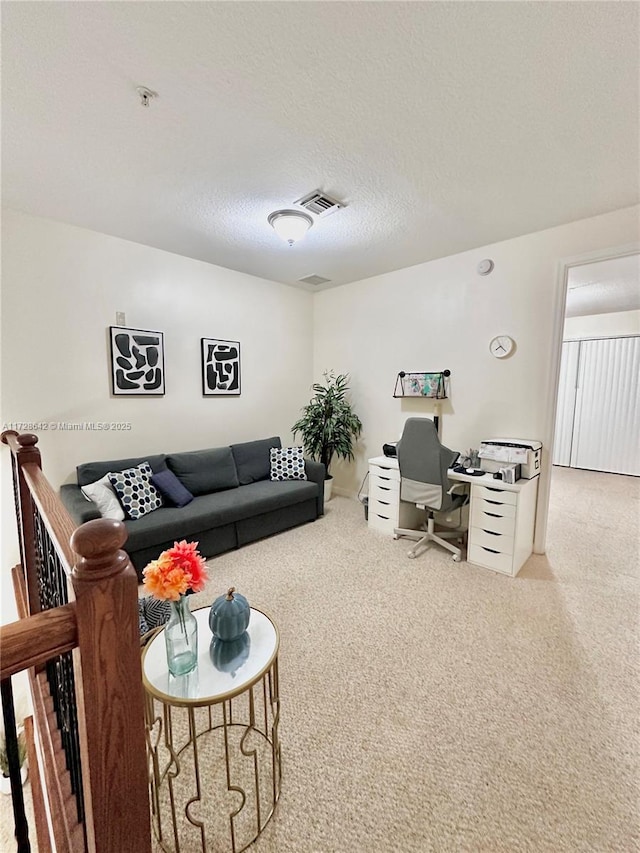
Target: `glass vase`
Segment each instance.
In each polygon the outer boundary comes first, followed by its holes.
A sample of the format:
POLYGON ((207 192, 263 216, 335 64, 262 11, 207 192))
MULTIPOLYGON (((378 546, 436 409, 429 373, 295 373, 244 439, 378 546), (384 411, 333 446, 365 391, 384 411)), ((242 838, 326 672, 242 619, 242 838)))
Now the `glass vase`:
POLYGON ((175 676, 183 675, 194 670, 197 664, 198 650, 198 635, 196 618, 190 610, 187 596, 181 595, 177 601, 171 603, 171 612, 170 617, 164 628, 168 667, 171 674, 175 676))

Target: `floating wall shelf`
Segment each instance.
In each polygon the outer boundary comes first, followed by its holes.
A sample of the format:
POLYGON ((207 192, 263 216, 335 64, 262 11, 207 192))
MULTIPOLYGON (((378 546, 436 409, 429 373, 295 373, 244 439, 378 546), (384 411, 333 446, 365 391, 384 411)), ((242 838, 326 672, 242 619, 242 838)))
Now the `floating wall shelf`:
POLYGON ((400 371, 397 376, 393 396, 397 398, 406 397, 418 397, 434 399, 447 399, 446 379, 452 374, 448 369, 440 372, 410 372, 400 371))

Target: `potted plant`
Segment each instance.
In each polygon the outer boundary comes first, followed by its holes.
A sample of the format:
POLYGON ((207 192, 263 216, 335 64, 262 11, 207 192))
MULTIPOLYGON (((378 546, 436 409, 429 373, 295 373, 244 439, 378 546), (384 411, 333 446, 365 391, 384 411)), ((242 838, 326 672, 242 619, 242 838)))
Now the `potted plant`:
POLYGON ((325 384, 316 383, 311 387, 315 394, 310 401, 302 410, 302 416, 292 427, 293 435, 300 434, 306 451, 313 460, 321 462, 325 465, 325 500, 329 500, 331 496, 332 477, 330 473, 330 467, 334 455, 345 460, 354 458, 353 446, 362 429, 362 424, 346 398, 349 374, 334 375, 333 371, 324 371, 325 384))
MULTIPOLYGON (((3 731, 0 735, 0 793, 7 794, 11 794, 11 788, 9 774, 9 769, 5 736, 3 731)), ((24 785, 27 775, 27 769, 25 764, 26 754, 26 739, 24 730, 18 731, 18 751, 21 770, 21 780, 24 785)))

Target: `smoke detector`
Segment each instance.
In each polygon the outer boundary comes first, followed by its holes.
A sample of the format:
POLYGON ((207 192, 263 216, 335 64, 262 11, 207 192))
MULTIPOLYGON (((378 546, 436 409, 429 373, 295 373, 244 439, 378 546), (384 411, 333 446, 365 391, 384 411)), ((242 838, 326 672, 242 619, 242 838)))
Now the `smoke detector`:
POLYGON ((140 97, 141 105, 144 107, 149 107, 151 101, 158 97, 158 93, 144 86, 137 86, 136 91, 140 97))
POLYGON ((344 204, 329 196, 317 189, 297 200, 293 203, 302 207, 308 211, 318 216, 327 216, 344 207, 344 204))

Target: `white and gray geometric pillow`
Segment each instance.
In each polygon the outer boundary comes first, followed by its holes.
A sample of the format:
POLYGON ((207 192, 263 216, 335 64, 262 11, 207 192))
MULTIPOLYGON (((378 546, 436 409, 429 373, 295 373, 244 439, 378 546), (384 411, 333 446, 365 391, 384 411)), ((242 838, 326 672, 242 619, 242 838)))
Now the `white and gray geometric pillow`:
POLYGON ((112 485, 121 504, 127 518, 135 520, 161 507, 163 503, 161 495, 149 480, 153 472, 148 462, 143 462, 139 466, 119 472, 109 472, 107 476, 112 485))
POLYGON ((274 481, 297 480, 307 480, 302 447, 288 447, 284 448, 270 448, 270 479, 274 481))

